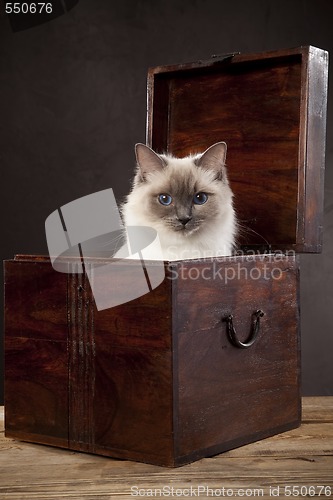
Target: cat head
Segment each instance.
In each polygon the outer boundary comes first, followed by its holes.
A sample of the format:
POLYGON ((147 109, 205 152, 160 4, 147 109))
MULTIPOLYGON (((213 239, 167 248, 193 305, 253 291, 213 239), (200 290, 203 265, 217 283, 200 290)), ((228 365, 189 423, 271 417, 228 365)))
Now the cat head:
POLYGON ((170 238, 176 235, 181 238, 201 233, 209 228, 211 230, 215 224, 232 212, 232 192, 229 186, 225 164, 227 146, 224 142, 220 142, 207 149, 204 153, 183 158, 175 158, 171 156, 158 154, 148 147, 142 144, 136 144, 137 171, 132 192, 130 196, 136 207, 138 219, 141 215, 142 223, 149 225, 170 238))

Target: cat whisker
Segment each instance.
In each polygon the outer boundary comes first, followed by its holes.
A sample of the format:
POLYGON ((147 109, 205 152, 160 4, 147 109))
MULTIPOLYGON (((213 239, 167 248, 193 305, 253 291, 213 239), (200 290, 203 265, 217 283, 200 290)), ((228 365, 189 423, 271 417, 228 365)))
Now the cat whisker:
POLYGON ((240 221, 237 221, 237 233, 238 237, 246 237, 246 235, 250 233, 255 235, 259 237, 269 248, 270 246, 270 244, 266 238, 262 235, 250 227, 240 223, 240 221))

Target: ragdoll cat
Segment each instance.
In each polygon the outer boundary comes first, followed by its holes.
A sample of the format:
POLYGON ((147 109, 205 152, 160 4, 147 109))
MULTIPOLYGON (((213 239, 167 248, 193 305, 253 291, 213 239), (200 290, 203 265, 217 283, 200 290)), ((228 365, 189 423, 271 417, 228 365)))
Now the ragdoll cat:
MULTIPOLYGON (((213 145, 202 154, 180 158, 155 153, 152 149, 142 144, 136 144, 137 171, 134 180, 132 190, 122 208, 122 213, 125 226, 149 226, 155 229, 158 234, 164 260, 173 260, 230 255, 234 245, 236 229, 235 215, 232 201, 233 195, 228 182, 225 164, 227 146, 223 141, 213 145)), ((161 258, 161 253, 149 255, 149 258, 161 258)))

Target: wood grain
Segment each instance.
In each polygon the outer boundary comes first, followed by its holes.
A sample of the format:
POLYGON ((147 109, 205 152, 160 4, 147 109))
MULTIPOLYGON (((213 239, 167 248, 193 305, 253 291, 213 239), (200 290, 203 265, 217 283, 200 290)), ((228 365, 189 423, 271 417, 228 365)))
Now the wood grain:
MULTIPOLYGON (((136 486, 143 490, 170 487, 183 489, 201 486, 212 488, 229 488, 235 497, 239 489, 248 489, 252 496, 267 499, 273 498, 270 494, 270 487, 280 487, 280 497, 284 499, 283 486, 315 487, 318 495, 318 488, 323 485, 333 490, 333 397, 303 398, 303 419, 306 423, 297 429, 211 458, 207 458, 177 469, 167 469, 135 462, 116 460, 83 453, 66 451, 45 446, 28 444, 3 437, 3 408, 0 409, 0 498, 12 500, 43 500, 67 498, 74 500, 109 500, 118 498, 127 499, 135 498, 131 493, 131 488, 136 486)), ((321 498, 333 498, 333 494, 325 496, 322 492, 321 498)), ((200 498, 211 498, 205 493, 201 493, 200 498)), ((149 498, 149 493, 138 498, 149 498)))
MULTIPOLYGON (((63 275, 53 270, 50 261, 38 259, 34 261, 19 258, 5 263, 6 322, 9 326, 5 336, 5 374, 6 436, 31 442, 66 447, 70 449, 167 466, 179 466, 297 427, 300 423, 300 363, 298 289, 298 260, 293 257, 274 258, 268 255, 226 257, 214 260, 182 261, 166 264, 166 277, 156 289, 130 302, 97 312, 87 278, 80 274, 63 275), (229 342, 223 317, 233 314, 239 338, 244 340, 248 335, 252 315, 258 308, 264 311, 258 338, 250 349, 238 349, 229 342), (56 331, 63 334, 53 339, 49 325, 53 303, 57 305, 60 316, 56 331), (15 313, 20 320, 15 324, 15 313)), ((135 267, 141 264, 137 261, 123 261, 118 269, 128 286, 135 267)))
POLYGON ((301 47, 296 49, 256 54, 236 55, 227 59, 219 58, 193 63, 151 68, 148 75, 147 143, 159 152, 167 152, 180 156, 203 151, 215 142, 224 141, 228 144, 227 164, 229 177, 235 196, 236 211, 240 223, 244 228, 240 235, 240 243, 261 245, 268 242, 273 248, 294 249, 298 252, 320 252, 322 243, 323 175, 325 160, 325 140, 328 64, 328 52, 312 47, 301 47))
POLYGON ((183 262, 178 264, 178 274, 183 278, 177 280, 177 306, 174 313, 175 318, 174 347, 176 353, 175 370, 175 382, 178 386, 175 410, 177 417, 175 448, 178 463, 184 463, 186 457, 204 457, 297 426, 300 421, 299 369, 299 351, 297 285, 298 268, 294 259, 285 257, 280 263, 263 256, 260 261, 240 260, 221 262, 215 260, 214 270, 233 275, 235 279, 225 282, 221 279, 207 279, 207 274, 212 272, 205 262, 183 262), (265 312, 261 322, 258 339, 250 349, 235 348, 228 340, 225 323, 221 319, 232 313, 238 337, 243 340, 249 335, 251 315, 260 308, 265 312), (264 269, 269 273, 279 268, 280 280, 264 279, 264 269), (243 279, 245 272, 262 278, 256 280, 243 279), (189 278, 195 274, 196 280, 189 278))

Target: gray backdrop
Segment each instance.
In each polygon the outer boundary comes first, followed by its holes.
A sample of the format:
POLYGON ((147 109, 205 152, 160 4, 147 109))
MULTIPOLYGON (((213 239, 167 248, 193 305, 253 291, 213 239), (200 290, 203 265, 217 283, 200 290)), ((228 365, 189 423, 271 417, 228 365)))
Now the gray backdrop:
MULTIPOLYGON (((249 52, 292 47, 311 44, 333 52, 333 0, 158 0, 81 0, 71 11, 52 21, 24 31, 13 32, 1 5, 0 28, 0 146, 2 219, 1 226, 1 254, 3 259, 12 258, 15 253, 47 253, 44 230, 45 219, 55 208, 80 197, 112 186, 119 201, 128 192, 134 164, 133 144, 145 141, 146 101, 146 75, 148 66, 192 61, 234 51, 249 52)), ((333 349, 332 326, 333 302, 332 275, 333 253, 333 137, 332 114, 333 98, 331 94, 328 112, 326 182, 325 193, 325 237, 323 254, 301 256, 302 366, 304 395, 333 395, 332 353, 333 349)), ((2 399, 2 380, 0 381, 0 403, 2 399)))

